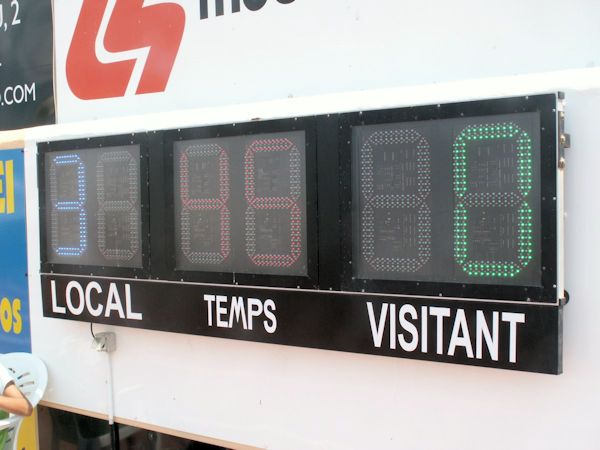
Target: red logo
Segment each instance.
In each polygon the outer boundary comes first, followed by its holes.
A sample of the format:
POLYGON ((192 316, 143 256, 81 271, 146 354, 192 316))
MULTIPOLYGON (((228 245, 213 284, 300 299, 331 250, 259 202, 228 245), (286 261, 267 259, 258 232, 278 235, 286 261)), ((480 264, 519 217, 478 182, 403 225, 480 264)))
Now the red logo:
POLYGON ((185 11, 180 5, 173 3, 163 3, 143 7, 144 0, 84 0, 67 57, 66 66, 67 80, 71 90, 80 99, 87 100, 125 96, 128 91, 140 94, 164 92, 180 46, 185 24, 185 11))

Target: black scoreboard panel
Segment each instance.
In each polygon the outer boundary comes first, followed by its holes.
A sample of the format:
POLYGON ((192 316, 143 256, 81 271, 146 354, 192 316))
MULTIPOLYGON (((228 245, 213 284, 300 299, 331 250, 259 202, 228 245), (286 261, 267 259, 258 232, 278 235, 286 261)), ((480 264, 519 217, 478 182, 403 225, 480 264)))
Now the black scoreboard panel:
POLYGON ((554 95, 364 112, 155 132, 150 145, 145 135, 54 142, 40 146, 43 262, 53 272, 110 274, 113 267, 160 279, 343 291, 556 303, 556 110, 545 105, 554 103, 554 95), (161 198, 149 198, 149 186, 160 186, 161 198), (149 249, 152 241, 161 241, 151 253, 149 249))
POLYGON ((250 285, 315 288, 318 284, 317 235, 316 122, 314 118, 298 119, 165 131, 157 157, 164 163, 163 177, 167 235, 164 250, 166 264, 158 277, 178 280, 250 285))
POLYGON ((175 206, 174 211, 176 269, 195 271, 280 274, 302 276, 307 276, 306 201, 306 149, 304 132, 280 133, 193 140, 175 141, 173 152, 175 206))
POLYGON ((148 263, 147 221, 143 220, 147 212, 147 147, 143 138, 111 137, 102 139, 102 143, 88 139, 50 144, 40 157, 40 189, 42 232, 41 238, 43 269, 69 273, 88 273, 89 268, 97 268, 89 273, 106 273, 139 275, 146 272, 148 263))
POLYGON ((555 118, 543 117, 543 111, 526 111, 480 115, 476 112, 467 118, 464 109, 457 118, 445 113, 431 119, 422 113, 407 119, 411 114, 408 110, 359 113, 344 117, 344 136, 351 159, 343 161, 343 179, 350 179, 343 208, 345 233, 353 238, 345 241, 344 255, 346 261, 344 283, 345 289, 372 292, 406 292, 449 297, 556 302, 556 183, 555 118))
POLYGON ((141 246, 140 152, 138 145, 104 148, 99 151, 88 149, 76 151, 60 151, 46 154, 45 161, 47 169, 46 180, 46 202, 48 206, 46 220, 47 253, 48 261, 54 263, 68 263, 76 257, 80 265, 142 267, 141 246))
MULTIPOLYGON (((244 298, 253 305, 247 314, 274 314, 275 308, 293 322, 275 343, 305 346, 294 335, 314 328, 330 337, 312 336, 306 346, 349 350, 338 330, 352 328, 361 298, 367 302, 372 339, 388 330, 384 317, 398 311, 402 304, 388 305, 386 298, 411 301, 474 302, 471 318, 458 315, 453 332, 459 333, 462 320, 483 320, 484 300, 556 308, 562 292, 557 292, 557 160, 559 127, 556 95, 535 96, 232 124, 41 144, 39 157, 42 270, 46 297, 62 286, 70 273, 84 279, 115 277, 127 281, 127 295, 146 295, 136 302, 147 318, 159 310, 158 293, 181 310, 170 311, 168 326, 157 318, 135 323, 94 316, 94 320, 139 327, 270 342, 274 322, 265 321, 266 334, 253 336, 251 322, 243 321, 245 333, 212 332, 198 325, 193 304, 207 313, 208 327, 235 328, 244 298), (190 286, 223 291, 221 295, 191 296, 190 286), (236 313, 226 322, 225 297, 236 313), (318 309, 334 322, 323 327, 323 317, 314 317, 318 309), (382 304, 378 319, 371 299, 382 304), (265 303, 258 306, 258 298, 268 298, 265 303)), ((522 317, 495 313, 491 317, 516 327, 522 317)))
POLYGON ((541 286, 541 255, 539 234, 533 232, 540 229, 540 174, 539 155, 540 129, 538 112, 489 117, 411 122, 353 127, 352 172, 353 267, 356 278, 466 283, 490 281, 494 284, 517 284, 527 286, 541 286))

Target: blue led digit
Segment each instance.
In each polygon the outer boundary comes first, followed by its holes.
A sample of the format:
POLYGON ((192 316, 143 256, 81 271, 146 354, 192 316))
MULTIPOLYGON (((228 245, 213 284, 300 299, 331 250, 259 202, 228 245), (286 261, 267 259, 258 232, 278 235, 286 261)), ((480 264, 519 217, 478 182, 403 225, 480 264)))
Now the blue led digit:
MULTIPOLYGON (((85 207, 86 203, 86 192, 85 167, 78 154, 63 154, 53 158, 50 172, 51 188, 51 203, 53 208, 51 216, 51 223, 52 227, 51 238, 52 246, 55 252, 61 256, 79 256, 83 254, 87 247, 87 216, 85 207), (75 180, 76 186, 76 190, 71 198, 60 198, 62 193, 59 193, 58 183, 59 183, 57 172, 61 169, 65 169, 69 166, 75 166, 76 172, 75 180), (63 245, 61 237, 65 235, 61 231, 62 226, 61 219, 67 220, 74 216, 77 223, 78 237, 76 245, 69 244, 63 245)), ((65 179, 61 179, 61 183, 65 183, 65 179)))

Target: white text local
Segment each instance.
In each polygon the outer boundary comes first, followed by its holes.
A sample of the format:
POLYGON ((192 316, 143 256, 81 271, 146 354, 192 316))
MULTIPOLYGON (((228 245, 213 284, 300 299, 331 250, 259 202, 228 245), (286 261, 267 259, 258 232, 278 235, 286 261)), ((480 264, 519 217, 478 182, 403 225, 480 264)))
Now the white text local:
POLYGON ((517 329, 519 324, 525 323, 525 314, 519 313, 493 311, 489 322, 483 311, 477 310, 474 323, 468 323, 464 309, 453 309, 445 307, 422 306, 418 308, 410 304, 399 305, 383 303, 378 311, 371 301, 366 303, 374 346, 378 348, 385 347, 394 350, 398 347, 406 352, 413 352, 420 348, 421 354, 433 351, 441 355, 454 356, 458 348, 469 358, 482 359, 485 351, 493 361, 498 361, 500 337, 504 344, 508 344, 508 361, 515 364, 517 360, 517 329), (444 329, 449 325, 453 328, 449 341, 444 343, 444 329), (500 322, 504 323, 502 337, 500 331, 500 322), (433 336, 433 342, 429 342, 428 336, 433 336), (432 316, 434 324, 429 323, 432 316), (427 332, 431 326, 432 333, 427 332))
POLYGON ((84 288, 78 281, 70 281, 65 288, 65 306, 59 305, 58 302, 56 282, 51 279, 51 286, 52 308, 53 313, 66 314, 68 309, 69 313, 73 315, 80 315, 86 310, 91 315, 95 317, 103 316, 108 317, 117 316, 122 319, 143 320, 143 314, 134 312, 132 308, 131 289, 130 284, 125 284, 122 292, 120 293, 116 283, 111 282, 108 291, 104 293, 100 284, 94 281, 87 283, 84 288))

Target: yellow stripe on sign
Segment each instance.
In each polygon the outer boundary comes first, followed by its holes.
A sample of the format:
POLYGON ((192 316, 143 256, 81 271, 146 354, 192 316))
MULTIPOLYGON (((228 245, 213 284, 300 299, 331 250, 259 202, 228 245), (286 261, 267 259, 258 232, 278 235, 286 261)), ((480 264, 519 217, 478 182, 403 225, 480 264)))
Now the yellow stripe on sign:
POLYGON ((22 423, 17 441, 17 450, 38 450, 38 443, 37 410, 34 410, 32 416, 25 418, 22 423))
POLYGON ((12 214, 15 212, 14 207, 15 209, 14 200, 14 189, 13 160, 7 160, 6 163, 6 173, 5 177, 6 181, 6 188, 7 210, 7 214, 12 214))
MULTIPOLYGON (((3 178, 5 173, 4 168, 4 161, 0 161, 0 195, 5 195, 5 190, 4 186, 5 184, 5 180, 1 179, 3 178)), ((5 198, 1 197, 0 198, 0 214, 4 214, 6 212, 5 209, 6 203, 5 198)))

